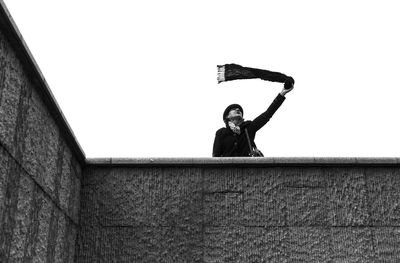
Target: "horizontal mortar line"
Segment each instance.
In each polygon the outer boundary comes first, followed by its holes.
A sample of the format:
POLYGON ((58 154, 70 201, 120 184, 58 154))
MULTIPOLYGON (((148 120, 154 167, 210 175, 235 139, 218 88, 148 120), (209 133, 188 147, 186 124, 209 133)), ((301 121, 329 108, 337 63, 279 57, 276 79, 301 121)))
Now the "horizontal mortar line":
POLYGON ((47 198, 49 198, 59 211, 60 210, 77 228, 80 225, 74 221, 60 206, 58 203, 53 200, 51 196, 44 188, 44 187, 39 184, 34 178, 23 166, 11 153, 5 146, 1 140, 0 141, 0 145, 7 153, 28 176, 32 179, 35 184, 36 185, 40 188, 47 198))
POLYGON ((303 189, 325 189, 329 187, 327 186, 317 186, 301 185, 288 185, 282 184, 281 186, 286 188, 303 189))
POLYGON ((361 226, 344 226, 346 225, 340 226, 329 226, 317 225, 297 226, 281 226, 251 225, 244 225, 238 224, 236 225, 226 225, 228 226, 220 225, 203 225, 206 227, 220 227, 225 228, 236 227, 255 228, 327 228, 325 229, 332 228, 400 228, 400 224, 399 226, 390 226, 392 225, 384 226, 373 226, 369 225, 361 226))
MULTIPOLYGON (((396 225, 378 226, 371 225, 357 226, 350 226, 352 225, 347 226, 343 225, 339 226, 329 226, 317 225, 297 226, 274 226, 256 225, 233 225, 236 226, 250 228, 327 228, 325 229, 332 228, 380 228, 400 228, 400 225, 396 225)), ((224 227, 228 228, 231 226, 222 226, 208 225, 204 225, 207 227, 224 227)))
POLYGON ((236 228, 234 227, 253 228, 278 229, 283 229, 288 228, 286 229, 297 228, 318 228, 322 229, 343 228, 363 229, 372 228, 399 228, 400 230, 400 226, 319 226, 321 225, 315 226, 276 226, 254 225, 219 225, 206 225, 202 224, 180 225, 108 225, 100 224, 101 227, 108 228, 141 228, 145 227, 150 228, 186 228, 196 226, 200 227, 221 228, 236 228))
POLYGON ((208 195, 209 194, 226 194, 230 193, 239 194, 244 194, 244 191, 239 191, 227 190, 224 190, 220 191, 202 191, 201 193, 208 195))

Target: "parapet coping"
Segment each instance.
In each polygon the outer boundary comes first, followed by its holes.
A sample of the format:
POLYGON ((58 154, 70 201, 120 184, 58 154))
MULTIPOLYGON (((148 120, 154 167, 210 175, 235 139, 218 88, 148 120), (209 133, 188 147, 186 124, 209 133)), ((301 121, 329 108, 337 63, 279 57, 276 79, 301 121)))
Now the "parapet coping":
POLYGON ((86 166, 109 167, 169 167, 173 166, 177 167, 210 166, 252 166, 256 167, 275 166, 354 166, 391 166, 400 167, 400 158, 385 158, 363 157, 258 157, 254 158, 236 157, 215 157, 217 158, 208 157, 204 158, 90 158, 86 159, 86 166))
POLYGON ((0 0, 0 25, 4 30, 5 35, 12 45, 20 59, 22 64, 32 81, 36 86, 38 92, 58 126, 62 135, 64 136, 68 145, 76 156, 81 165, 85 165, 85 154, 82 148, 78 142, 72 130, 60 108, 43 75, 22 36, 3 0, 0 0))

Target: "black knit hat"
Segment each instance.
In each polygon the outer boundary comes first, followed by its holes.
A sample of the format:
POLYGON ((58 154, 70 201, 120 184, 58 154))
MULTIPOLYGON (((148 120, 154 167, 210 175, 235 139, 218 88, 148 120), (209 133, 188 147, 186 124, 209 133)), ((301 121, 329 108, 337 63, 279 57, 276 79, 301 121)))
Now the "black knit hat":
POLYGON ((239 109, 242 113, 242 115, 244 114, 243 109, 239 104, 232 104, 228 106, 225 110, 223 114, 223 118, 224 122, 229 113, 232 109, 239 108, 239 109))

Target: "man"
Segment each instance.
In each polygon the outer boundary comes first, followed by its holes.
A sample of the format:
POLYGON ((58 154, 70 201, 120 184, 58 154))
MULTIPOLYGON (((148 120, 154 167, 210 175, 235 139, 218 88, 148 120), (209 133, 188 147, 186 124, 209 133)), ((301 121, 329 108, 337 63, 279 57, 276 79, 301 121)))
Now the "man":
POLYGON ((223 119, 225 123, 226 127, 219 129, 216 133, 213 148, 213 157, 238 157, 240 156, 247 157, 251 156, 253 150, 256 146, 254 139, 257 131, 263 127, 270 119, 276 111, 281 105, 285 99, 285 95, 294 88, 294 79, 289 77, 285 83, 284 88, 277 96, 267 110, 252 121, 244 121, 243 116, 243 109, 240 105, 236 104, 229 105, 225 110, 223 114, 223 119), (252 151, 250 148, 248 140, 250 140, 252 151))

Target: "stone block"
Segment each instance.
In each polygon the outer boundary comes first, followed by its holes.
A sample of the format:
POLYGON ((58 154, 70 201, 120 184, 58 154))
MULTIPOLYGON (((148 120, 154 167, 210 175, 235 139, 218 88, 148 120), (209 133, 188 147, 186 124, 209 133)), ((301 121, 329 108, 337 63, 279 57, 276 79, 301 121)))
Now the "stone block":
POLYGON ((112 169, 106 167, 86 166, 83 171, 82 184, 83 187, 87 185, 101 185, 107 178, 112 173, 112 169))
POLYGON ((72 179, 71 186, 72 190, 71 188, 69 199, 69 206, 68 213, 70 217, 71 217, 74 223, 78 224, 79 222, 80 201, 80 199, 81 182, 79 178, 73 174, 71 178, 72 179))
POLYGON ((76 246, 77 232, 77 228, 73 222, 69 220, 67 222, 67 230, 66 237, 64 242, 66 243, 65 246, 64 244, 66 256, 65 254, 66 260, 65 262, 70 263, 74 263, 75 261, 75 252, 76 246))
POLYGON ((33 206, 33 201, 35 190, 35 185, 32 179, 26 174, 22 174, 20 178, 20 182, 18 191, 18 195, 17 210, 15 216, 15 221, 13 230, 13 234, 10 246, 9 259, 12 261, 19 262, 23 261, 25 254, 25 250, 27 246, 29 230, 33 227, 32 224, 31 218, 33 206))
POLYGON ((275 169, 247 169, 247 175, 243 181, 243 223, 247 226, 282 226, 286 225, 286 216, 287 210, 286 193, 285 189, 279 185, 278 179, 279 175, 275 169))
POLYGON ((243 180, 243 176, 247 170, 243 168, 242 169, 238 168, 227 168, 223 169, 219 168, 211 168, 203 170, 204 186, 204 192, 216 192, 239 191, 243 191, 243 185, 242 187, 243 180))
POLYGON ((55 243, 54 254, 54 263, 62 263, 66 262, 66 259, 68 255, 68 251, 65 250, 65 243, 64 241, 67 234, 67 221, 66 217, 64 213, 60 211, 59 214, 57 222, 57 234, 55 243))
POLYGON ((279 176, 276 176, 276 180, 275 184, 279 184, 280 186, 292 188, 325 188, 329 187, 329 185, 331 178, 326 173, 324 169, 319 167, 288 167, 286 168, 275 168, 275 173, 279 176))
POLYGON ((9 154, 8 154, 4 148, 0 145, 0 237, 2 234, 2 229, 4 218, 6 206, 6 200, 8 199, 6 194, 8 182, 8 174, 10 158, 9 154))
POLYGON ((126 170, 118 170, 118 173, 112 173, 100 184, 96 185, 98 192, 98 202, 100 213, 101 224, 105 226, 125 225, 156 224, 159 217, 160 203, 162 193, 162 176, 159 170, 145 171, 141 174, 134 169, 130 171, 126 170))
POLYGON ((100 228, 102 228, 99 221, 99 213, 97 185, 91 184, 83 187, 81 191, 81 196, 80 223, 79 231, 77 241, 77 262, 96 262, 96 251, 101 240, 99 234, 100 236, 100 228))
POLYGON ((364 262, 369 263, 376 262, 378 261, 374 261, 374 252, 372 238, 372 232, 371 228, 345 227, 332 227, 331 230, 331 262, 364 262))
MULTIPOLYGON (((84 262, 98 262, 99 245, 104 242, 108 242, 108 237, 101 239, 100 234, 101 234, 100 229, 102 228, 98 225, 87 225, 80 228, 77 239, 76 253, 77 253, 77 263, 84 262)), ((113 243, 108 243, 108 246, 111 246, 113 250, 118 250, 120 249, 119 245, 113 246, 113 243)), ((110 253, 114 253, 109 250, 104 252, 105 254, 110 253)), ((103 246, 107 246, 106 244, 103 246)))
POLYGON ((80 213, 81 221, 80 223, 81 227, 94 226, 98 226, 99 224, 99 217, 100 219, 99 212, 99 208, 98 201, 99 201, 97 189, 95 186, 86 186, 81 189, 81 194, 80 194, 82 202, 81 201, 80 213))
POLYGON ((58 128, 54 121, 49 114, 44 104, 38 94, 34 91, 30 100, 27 114, 26 125, 26 135, 24 147, 25 147, 23 157, 23 166, 44 189, 49 194, 55 199, 54 193, 55 185, 54 180, 57 174, 57 164, 59 141, 59 133, 58 128))
POLYGON ((287 233, 285 241, 285 253, 287 258, 287 262, 332 262, 331 259, 330 229, 322 227, 291 227, 286 229, 287 233))
POLYGON ((400 227, 375 227, 371 229, 373 234, 374 258, 373 262, 400 262, 400 227))
POLYGON ((97 186, 99 190, 99 204, 101 224, 109 226, 122 225, 136 226, 137 225, 154 225, 173 226, 177 224, 192 224, 196 222, 200 222, 202 218, 201 209, 201 178, 198 174, 197 170, 183 169, 170 169, 166 170, 156 169, 146 169, 139 171, 135 169, 127 170, 119 169, 118 173, 114 173, 104 179, 106 179, 102 184, 97 186))
POLYGON ((72 167, 74 172, 74 174, 81 182, 83 178, 83 176, 82 178, 83 173, 81 164, 79 162, 76 157, 77 156, 72 155, 71 162, 72 167))
POLYGON ((241 261, 236 261, 239 262, 285 262, 286 257, 285 244, 287 237, 287 233, 284 228, 276 227, 258 228, 260 227, 246 227, 244 232, 245 234, 245 242, 242 249, 241 254, 241 261))
MULTIPOLYGON (((141 238, 132 233, 136 230, 134 230, 130 227, 124 227, 120 229, 112 227, 101 228, 99 231, 95 246, 88 248, 92 253, 92 258, 86 260, 86 262, 116 262, 127 262, 123 259, 128 257, 126 255, 132 255, 131 250, 135 250, 133 243, 137 242, 136 238, 141 238), (127 233, 131 233, 131 238, 126 236, 127 233), (119 246, 118 250, 114 249, 119 246)), ((150 234, 150 231, 146 232, 150 234)))
MULTIPOLYGON (((63 166, 58 168, 58 175, 60 178, 55 179, 56 185, 56 200, 59 204, 62 210, 73 220, 75 224, 79 223, 80 196, 81 182, 80 176, 76 175, 77 170, 74 166, 72 153, 68 147, 64 146, 65 147, 59 147, 64 151, 60 155, 61 160, 58 161, 58 165, 63 166)), ((65 145, 65 143, 61 141, 60 145, 65 145)))
POLYGON ((106 241, 99 243, 97 254, 90 259, 94 262, 187 262, 202 262, 201 258, 202 248, 199 244, 201 239, 201 229, 193 226, 187 228, 183 227, 163 227, 126 227, 122 228, 116 227, 107 227, 102 229, 100 239, 106 241), (117 251, 114 247, 118 247, 117 251))
POLYGON ((24 83, 23 70, 22 66, 8 42, 4 37, 3 33, 0 33, 0 40, 2 47, 0 57, 0 63, 1 65, 0 72, 0 141, 14 154, 16 149, 14 143, 15 130, 17 125, 17 121, 20 108, 19 107, 21 95, 25 85, 24 83))
POLYGON ((272 169, 261 169, 249 170, 244 181, 244 199, 245 219, 246 225, 261 226, 294 226, 301 225, 305 226, 318 225, 324 225, 328 224, 328 216, 329 210, 328 201, 326 193, 329 182, 322 169, 314 168, 288 168, 284 169, 278 168, 272 169))
POLYGON ((22 170, 14 160, 13 158, 8 155, 5 159, 6 159, 7 169, 4 170, 6 174, 4 175, 5 181, 3 186, 5 191, 3 194, 4 197, 0 217, 1 226, 0 224, 0 262, 7 260, 10 254, 11 244, 13 237, 13 233, 15 225, 19 218, 17 218, 18 210, 18 203, 20 183, 20 179, 23 174, 22 170))
POLYGON ((366 169, 367 186, 368 196, 368 211, 370 215, 370 225, 377 226, 390 226, 388 227, 400 226, 400 172, 398 168, 384 168, 370 168, 366 169))
POLYGON ((53 206, 50 200, 48 199, 39 192, 37 197, 39 200, 39 208, 37 221, 33 222, 38 225, 37 234, 34 238, 34 245, 33 262, 46 262, 47 256, 48 243, 48 239, 50 227, 50 222, 53 206))
POLYGON ((220 193, 208 193, 204 195, 203 199, 204 213, 204 217, 203 224, 210 226, 224 226, 239 225, 243 224, 244 211, 243 210, 243 193, 239 192, 220 193))
POLYGON ((72 192, 73 179, 71 166, 70 161, 71 155, 72 155, 69 149, 65 148, 63 156, 62 166, 61 173, 59 180, 58 195, 57 199, 62 210, 68 214, 69 214, 69 205, 70 198, 69 198, 72 192))
POLYGON ((204 254, 203 256, 204 262, 240 262, 240 258, 243 247, 245 245, 245 241, 243 237, 244 228, 239 226, 235 226, 231 227, 226 226, 224 227, 205 227, 204 232, 204 254))
POLYGON ((27 183, 29 180, 32 187, 27 188, 28 184, 24 186, 21 185, 22 193, 24 193, 22 204, 27 200, 30 202, 23 206, 29 206, 29 210, 25 212, 21 211, 21 218, 23 218, 21 224, 17 224, 14 230, 14 238, 15 242, 14 249, 15 253, 14 254, 21 262, 46 262, 47 258, 48 239, 50 228, 50 221, 54 207, 50 199, 45 196, 43 192, 34 182, 31 178, 26 176, 27 183), (28 194, 32 195, 29 200, 26 195, 28 194), (23 247, 17 244, 24 242, 23 247), (21 236, 22 232, 24 236, 21 236))
POLYGON ((330 184, 327 190, 327 194, 329 199, 329 208, 330 206, 329 218, 331 226, 366 226, 369 224, 367 185, 363 168, 355 168, 347 167, 345 168, 326 168, 325 173, 330 179, 330 184))
POLYGON ((58 223, 60 215, 61 217, 63 216, 63 212, 58 209, 58 208, 54 206, 54 202, 53 204, 53 208, 51 212, 50 220, 49 225, 49 232, 47 240, 47 245, 46 262, 54 262, 55 260, 55 250, 57 243, 56 244, 58 233, 58 223))
POLYGON ((286 226, 325 226, 329 225, 329 205, 327 193, 326 188, 306 188, 308 187, 297 188, 285 187, 286 193, 286 226))
POLYGON ((194 168, 171 168, 162 170, 162 189, 160 199, 156 204, 160 212, 159 213, 161 225, 168 226, 173 226, 180 225, 184 226, 191 225, 195 225, 201 222, 203 217, 202 188, 202 178, 200 169, 194 168))
POLYGON ((159 251, 163 251, 159 255, 158 262, 202 262, 202 257, 203 247, 201 244, 202 236, 202 227, 198 225, 181 225, 183 226, 170 227, 166 227, 160 228, 160 232, 158 237, 158 241, 159 251))
POLYGON ((244 227, 235 226, 233 227, 206 227, 204 231, 204 247, 203 262, 286 262, 286 255, 285 246, 286 234, 283 228, 244 227))

